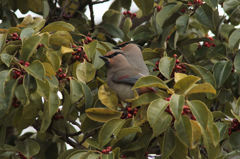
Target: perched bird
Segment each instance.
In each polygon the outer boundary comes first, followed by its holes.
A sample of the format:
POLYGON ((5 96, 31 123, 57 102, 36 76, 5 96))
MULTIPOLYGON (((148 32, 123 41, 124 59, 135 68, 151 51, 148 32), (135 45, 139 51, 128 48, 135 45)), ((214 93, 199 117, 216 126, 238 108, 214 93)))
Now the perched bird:
MULTIPOLYGON (((117 93, 118 97, 122 100, 125 101, 126 99, 130 99, 134 97, 134 91, 131 89, 138 79, 144 76, 140 71, 136 69, 131 65, 130 65, 128 61, 124 55, 123 52, 114 50, 109 52, 104 56, 100 56, 101 59, 106 63, 107 67, 107 83, 110 88, 117 93)), ((143 88, 137 90, 139 94, 146 92, 146 90, 152 90, 147 88, 143 88)))
POLYGON ((126 43, 122 44, 116 47, 122 50, 123 54, 131 65, 132 65, 132 67, 138 70, 140 70, 138 71, 144 75, 149 75, 149 71, 144 61, 141 49, 140 50, 139 46, 133 43, 126 43))

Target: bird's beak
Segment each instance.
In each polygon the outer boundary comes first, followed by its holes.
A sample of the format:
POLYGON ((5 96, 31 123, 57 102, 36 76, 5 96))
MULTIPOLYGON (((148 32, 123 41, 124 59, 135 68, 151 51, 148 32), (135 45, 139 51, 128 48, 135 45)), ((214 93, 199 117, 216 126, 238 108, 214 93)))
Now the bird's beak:
POLYGON ((109 62, 108 58, 104 56, 99 56, 107 65, 109 62))

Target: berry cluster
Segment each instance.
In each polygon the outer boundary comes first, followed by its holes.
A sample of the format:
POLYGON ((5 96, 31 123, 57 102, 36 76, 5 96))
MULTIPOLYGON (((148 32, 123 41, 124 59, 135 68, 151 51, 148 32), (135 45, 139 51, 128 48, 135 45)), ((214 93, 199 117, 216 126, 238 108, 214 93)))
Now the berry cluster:
POLYGON ((59 68, 57 74, 57 76, 58 80, 62 80, 62 79, 66 78, 67 74, 66 76, 66 73, 63 73, 63 69, 61 68, 59 68))
POLYGON ((217 46, 213 43, 214 39, 211 37, 206 37, 212 42, 204 42, 203 46, 204 45, 206 47, 211 48, 209 47, 213 47, 217 46))
POLYGON ((132 13, 129 11, 124 11, 123 14, 125 16, 129 16, 131 18, 135 18, 136 17, 136 13, 132 13))
MULTIPOLYGON (((18 79, 19 77, 18 84, 22 84, 23 82, 24 75, 26 74, 26 71, 23 69, 17 66, 16 66, 12 73, 13 73, 13 76, 11 76, 15 79, 18 79)), ((19 62, 20 64, 26 66, 24 67, 28 67, 30 64, 30 63, 26 61, 25 63, 23 60, 20 60, 19 62)))
POLYGON ((53 117, 55 120, 64 119, 64 117, 61 113, 61 110, 59 108, 58 110, 54 115, 53 117))
POLYGON ((84 42, 84 44, 87 44, 93 41, 93 39, 91 37, 87 36, 86 35, 84 42))
POLYGON ((138 108, 134 108, 134 109, 130 107, 126 107, 126 109, 123 113, 121 117, 121 119, 132 118, 134 115, 135 117, 138 111, 138 108))
MULTIPOLYGON (((190 106, 184 105, 183 108, 183 110, 181 114, 183 115, 187 115, 190 119, 195 120, 196 120, 195 116, 193 115, 189 107, 190 106)), ((165 110, 165 112, 169 113, 172 117, 172 124, 174 122, 175 118, 172 113, 170 109, 169 104, 165 110)), ((171 97, 169 97, 164 100, 169 101, 170 101, 171 97)))
POLYGON ((233 119, 231 123, 231 126, 228 130, 228 134, 231 135, 233 131, 234 132, 236 131, 240 132, 240 123, 237 119, 233 119))
POLYGON ((15 96, 12 101, 12 105, 14 108, 18 108, 21 104, 21 103, 15 96))
POLYGON ((175 54, 172 56, 176 59, 176 60, 176 64, 174 70, 173 68, 173 72, 185 73, 186 71, 186 66, 184 64, 180 63, 179 59, 177 59, 175 58, 177 58, 177 55, 175 54))
POLYGON ((26 157, 20 152, 18 152, 17 155, 20 159, 27 159, 27 157, 26 157))
POLYGON ((19 34, 15 32, 15 33, 10 34, 7 39, 6 42, 7 44, 10 40, 11 41, 21 40, 20 36, 18 35, 19 34))
POLYGON ((193 115, 189 107, 189 106, 184 105, 183 108, 183 110, 181 114, 183 115, 187 115, 190 119, 195 120, 196 120, 195 116, 193 115))
POLYGON ((109 146, 107 148, 102 150, 102 153, 105 154, 110 154, 108 153, 112 151, 112 148, 113 147, 109 146))
POLYGON ((158 6, 156 6, 157 13, 158 12, 160 12, 162 8, 159 4, 158 6))

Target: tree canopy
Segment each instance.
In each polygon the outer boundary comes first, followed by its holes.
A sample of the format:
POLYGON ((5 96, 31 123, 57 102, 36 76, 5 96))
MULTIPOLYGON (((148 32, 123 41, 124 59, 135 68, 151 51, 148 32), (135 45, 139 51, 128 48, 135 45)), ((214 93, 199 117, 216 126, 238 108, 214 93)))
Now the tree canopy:
POLYGON ((2 22, 0 26, 0 159, 116 159, 122 158, 133 159, 143 159, 153 155, 157 159, 184 159, 188 158, 205 159, 232 159, 240 157, 240 55, 239 49, 240 35, 240 17, 240 0, 112 0, 112 4, 104 14, 101 23, 95 24, 95 16, 94 5, 100 5, 110 0, 1 0, 0 5, 0 18, 2 22), (143 87, 157 87, 157 92, 145 93, 128 100, 128 104, 120 101, 115 93, 106 85, 106 67, 99 57, 112 50, 115 45, 130 41, 142 46, 142 53, 151 75, 139 79, 131 89, 135 90, 143 87), (31 11, 43 16, 44 18, 28 16, 19 19, 14 12, 18 9, 23 13, 31 11), (135 12, 131 12, 130 7, 134 2, 139 9, 135 12), (37 132, 21 132, 28 127, 34 128, 37 132), (87 6, 90 12, 90 19, 86 15, 87 6), (224 15, 220 14, 219 9, 224 9, 224 15), (67 150, 66 143, 72 147, 67 150))

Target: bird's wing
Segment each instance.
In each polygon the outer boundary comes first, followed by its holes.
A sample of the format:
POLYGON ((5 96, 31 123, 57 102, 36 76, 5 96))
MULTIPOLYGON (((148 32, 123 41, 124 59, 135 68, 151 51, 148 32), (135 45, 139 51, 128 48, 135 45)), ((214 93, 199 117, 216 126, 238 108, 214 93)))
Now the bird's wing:
POLYGON ((112 78, 113 82, 120 83, 122 83, 130 85, 134 85, 139 78, 143 76, 139 73, 136 74, 132 75, 127 74, 119 76, 117 74, 112 78))

